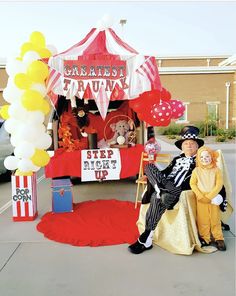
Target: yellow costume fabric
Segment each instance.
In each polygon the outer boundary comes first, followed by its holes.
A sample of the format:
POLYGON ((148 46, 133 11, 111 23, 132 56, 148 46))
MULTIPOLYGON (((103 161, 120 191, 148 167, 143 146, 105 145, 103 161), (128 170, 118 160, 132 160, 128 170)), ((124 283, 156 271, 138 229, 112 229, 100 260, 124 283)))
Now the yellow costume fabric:
POLYGON ((211 204, 211 200, 219 193, 223 185, 223 180, 220 169, 216 167, 208 168, 200 167, 196 167, 193 171, 190 181, 190 185, 197 198, 197 223, 199 234, 208 244, 210 240, 211 231, 215 240, 224 240, 223 235, 221 227, 220 216, 220 210, 219 206, 211 204))
MULTIPOLYGON (((195 194, 190 190, 181 192, 180 200, 175 206, 173 210, 167 210, 163 215, 154 232, 153 239, 153 243, 170 252, 176 254, 191 255, 195 249, 200 252, 209 253, 215 252, 217 249, 214 247, 201 248, 201 244, 198 235, 198 231, 196 223, 196 201, 195 194)), ((223 182, 225 187, 228 204, 226 212, 220 212, 221 219, 225 224, 233 211, 231 199, 232 189, 226 165, 222 153, 218 149, 219 155, 217 161, 217 165, 221 170, 223 174, 223 182)), ((145 228, 145 217, 149 204, 142 204, 140 210, 139 217, 137 224, 140 234, 144 232, 145 228)))

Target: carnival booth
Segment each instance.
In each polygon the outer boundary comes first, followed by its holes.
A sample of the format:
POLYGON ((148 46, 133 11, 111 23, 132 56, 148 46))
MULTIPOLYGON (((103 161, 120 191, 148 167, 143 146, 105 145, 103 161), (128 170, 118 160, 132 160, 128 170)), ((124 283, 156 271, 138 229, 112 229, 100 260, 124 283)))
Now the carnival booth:
MULTIPOLYGON (((6 70, 9 76, 8 84, 3 93, 4 100, 8 103, 1 108, 0 113, 5 121, 4 127, 11 135, 11 143, 14 147, 14 155, 7 156, 3 163, 7 169, 12 171, 12 199, 13 221, 31 221, 37 218, 37 172, 41 167, 45 167, 45 176, 52 179, 52 211, 44 214, 36 229, 46 237, 56 241, 79 246, 99 246, 135 242, 145 227, 145 214, 149 206, 137 204, 140 184, 144 190, 145 180, 143 169, 145 160, 160 163, 160 147, 155 138, 149 139, 143 135, 146 128, 156 126, 168 126, 172 119, 177 119, 183 115, 184 107, 180 100, 171 99, 171 94, 161 85, 156 62, 154 57, 141 55, 118 37, 111 28, 102 26, 91 30, 84 39, 67 50, 59 54, 52 55, 52 48, 46 45, 44 36, 36 31, 31 34, 29 40, 21 46, 20 55, 7 64, 6 70), (138 174, 135 208, 134 202, 115 200, 90 200, 73 204, 73 192, 69 176, 81 177, 82 181, 92 181, 113 180, 130 177, 138 174), (53 140, 44 128, 45 117, 51 109, 47 98, 50 97, 54 110, 52 125, 54 149, 54 156, 50 158, 48 150, 53 140)), ((190 255, 195 249, 202 251, 195 220, 196 211, 195 198, 191 191, 183 191, 174 209, 166 212, 155 230, 153 242, 173 253, 190 255)), ((219 166, 222 170, 228 202, 228 206, 222 217, 222 221, 228 218, 233 211, 230 200, 231 188, 223 157, 220 153, 219 166)))
MULTIPOLYGON (((133 201, 105 200, 87 201, 73 204, 73 192, 69 177, 80 177, 82 181, 117 180, 137 175, 141 176, 142 170, 140 165, 144 149, 149 158, 160 152, 159 146, 148 141, 147 128, 155 126, 168 126, 172 119, 177 119, 183 115, 184 107, 181 101, 171 99, 171 95, 161 84, 155 57, 141 55, 118 37, 110 27, 99 27, 91 30, 84 39, 62 53, 53 55, 46 45, 44 36, 39 32, 33 32, 28 41, 21 46, 20 58, 16 58, 6 67, 10 78, 3 97, 11 105, 5 105, 1 110, 0 114, 6 120, 5 128, 11 135, 11 143, 15 147, 13 156, 8 156, 4 162, 5 167, 12 171, 13 221, 33 221, 37 216, 37 172, 41 167, 45 167, 45 176, 52 179, 52 211, 44 215, 36 228, 50 239, 79 246, 86 245, 92 246, 131 243, 137 239, 139 235, 136 222, 145 209, 141 208, 139 216, 139 205, 135 209, 133 201), (52 124, 54 156, 50 158, 48 151, 52 141, 44 126, 45 118, 50 109, 48 96, 54 108, 52 124)), ((138 227, 142 229, 142 222, 139 218, 138 227)))
MULTIPOLYGON (((141 154, 143 150, 143 136, 142 121, 150 122, 151 110, 142 108, 150 104, 159 103, 162 90, 156 62, 154 57, 141 55, 118 37, 111 28, 93 28, 85 38, 62 53, 52 56, 47 62, 49 66, 49 77, 47 83, 48 94, 55 108, 55 119, 59 120, 54 133, 54 145, 56 149, 54 155, 45 169, 46 177, 53 178, 67 176, 82 177, 82 181, 108 180, 124 178, 138 174, 141 154)), ((164 95, 168 95, 167 90, 164 95)))

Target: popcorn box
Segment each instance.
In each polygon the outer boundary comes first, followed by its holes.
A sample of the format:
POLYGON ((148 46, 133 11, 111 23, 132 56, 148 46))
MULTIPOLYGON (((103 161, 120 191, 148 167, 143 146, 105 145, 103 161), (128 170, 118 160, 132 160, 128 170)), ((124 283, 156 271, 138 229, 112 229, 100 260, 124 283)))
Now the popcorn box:
POLYGON ((63 179, 53 179, 52 182, 52 212, 57 213, 72 212, 73 210, 73 201, 72 186, 71 182, 69 178, 63 179))
POLYGON ((36 175, 34 172, 32 176, 18 176, 12 175, 11 179, 12 183, 12 205, 13 217, 13 221, 33 221, 38 216, 37 207, 37 180, 36 175))

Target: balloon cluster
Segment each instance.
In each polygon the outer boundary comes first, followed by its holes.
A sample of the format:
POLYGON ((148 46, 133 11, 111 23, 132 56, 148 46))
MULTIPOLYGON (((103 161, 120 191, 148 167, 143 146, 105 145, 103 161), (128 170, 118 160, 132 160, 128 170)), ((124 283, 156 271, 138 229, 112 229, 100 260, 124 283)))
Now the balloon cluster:
POLYGON ((161 151, 161 147, 160 145, 154 137, 151 138, 146 142, 144 146, 144 150, 148 155, 150 160, 154 160, 154 156, 160 152, 161 151))
POLYGON ((171 99, 171 95, 169 91, 164 88, 163 87, 161 91, 157 90, 153 90, 142 93, 138 98, 129 101, 129 106, 136 112, 139 119, 146 122, 152 126, 168 126, 172 119, 177 119, 184 115, 185 108, 183 104, 180 100, 171 99))
POLYGON ((4 162, 5 167, 10 170, 16 170, 16 175, 31 175, 49 162, 50 156, 45 150, 51 146, 52 140, 50 136, 46 133, 46 128, 44 124, 45 116, 50 110, 50 106, 46 98, 47 91, 45 82, 49 74, 48 67, 41 59, 49 57, 56 52, 50 50, 51 46, 45 46, 45 39, 42 33, 35 31, 30 36, 30 41, 25 43, 21 47, 20 58, 15 58, 7 62, 6 69, 9 76, 7 86, 3 92, 3 98, 10 105, 4 105, 0 111, 0 115, 6 120, 4 124, 6 131, 11 134, 10 142, 14 147, 14 156, 8 156, 4 162))

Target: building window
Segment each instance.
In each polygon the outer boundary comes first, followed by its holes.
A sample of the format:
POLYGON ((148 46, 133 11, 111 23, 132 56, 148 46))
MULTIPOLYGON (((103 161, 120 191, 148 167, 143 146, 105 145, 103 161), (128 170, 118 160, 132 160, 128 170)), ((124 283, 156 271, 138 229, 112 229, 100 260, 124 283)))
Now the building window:
POLYGON ((179 119, 175 122, 181 124, 183 123, 187 123, 189 122, 188 119, 188 108, 189 102, 182 102, 185 107, 185 111, 182 117, 178 118, 179 119))
POLYGON ((218 121, 219 119, 219 102, 207 102, 207 120, 210 121, 218 121))

